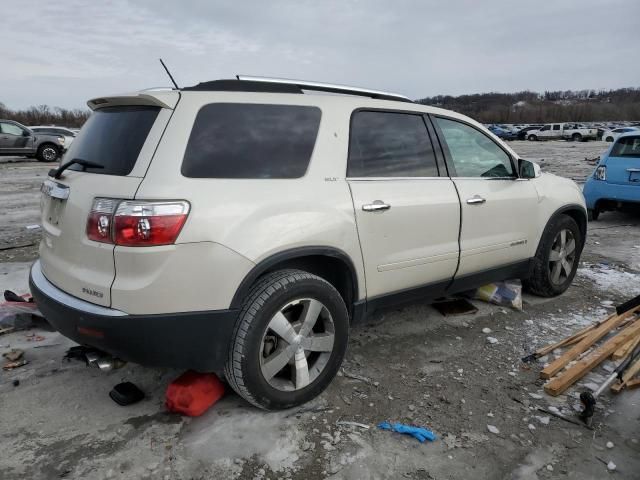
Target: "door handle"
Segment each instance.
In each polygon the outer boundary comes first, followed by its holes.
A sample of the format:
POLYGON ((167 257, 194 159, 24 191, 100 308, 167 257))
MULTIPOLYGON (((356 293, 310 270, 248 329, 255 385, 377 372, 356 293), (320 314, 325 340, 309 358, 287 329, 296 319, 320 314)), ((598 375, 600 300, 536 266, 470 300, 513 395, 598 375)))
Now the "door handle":
POLYGON ((466 200, 466 203, 471 205, 482 204, 486 202, 486 199, 478 195, 474 195, 474 196, 466 200))
POLYGON ((391 205, 387 204, 380 200, 375 200, 370 204, 366 204, 362 206, 362 210, 368 212, 382 211, 387 210, 391 208, 391 205))

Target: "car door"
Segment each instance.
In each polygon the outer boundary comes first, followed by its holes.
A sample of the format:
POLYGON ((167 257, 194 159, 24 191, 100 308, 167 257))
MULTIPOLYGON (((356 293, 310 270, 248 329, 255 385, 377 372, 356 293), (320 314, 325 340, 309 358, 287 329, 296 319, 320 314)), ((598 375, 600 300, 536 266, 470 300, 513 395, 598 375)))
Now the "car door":
POLYGON ((412 295, 440 296, 454 276, 459 254, 458 238, 460 223, 460 210, 459 199, 452 180, 444 173, 440 175, 438 164, 424 115, 408 112, 357 110, 352 114, 347 177, 352 197, 363 259, 368 300, 379 298, 394 291, 398 297, 384 297, 393 304, 393 298, 410 300, 412 295))
POLYGON ((28 138, 23 136, 23 130, 18 126, 9 122, 0 122, 0 148, 5 153, 18 153, 20 150, 25 148, 28 138))
POLYGON ((562 132, 561 125, 559 124, 553 124, 552 126, 550 138, 557 139, 562 138, 562 132))
POLYGON ((546 139, 550 138, 551 134, 551 125, 543 125, 539 130, 537 136, 542 139, 546 139))
POLYGON ((457 284, 471 277, 500 269, 506 270, 524 268, 537 246, 532 245, 537 227, 534 213, 538 203, 538 196, 532 181, 518 179, 514 161, 508 151, 478 127, 460 120, 443 116, 434 116, 433 120, 438 132, 445 155, 449 172, 461 199, 460 263, 455 277, 457 284))

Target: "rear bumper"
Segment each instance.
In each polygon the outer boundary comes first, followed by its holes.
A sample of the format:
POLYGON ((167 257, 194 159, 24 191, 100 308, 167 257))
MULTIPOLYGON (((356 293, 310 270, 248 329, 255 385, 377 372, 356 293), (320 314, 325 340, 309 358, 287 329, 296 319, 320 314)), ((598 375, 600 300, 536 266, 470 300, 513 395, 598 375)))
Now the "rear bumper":
POLYGON ((229 347, 238 310, 224 310, 144 315, 131 315, 84 301, 70 295, 59 289, 45 278, 38 260, 32 267, 29 280, 31 292, 40 310, 51 325, 65 336, 81 344, 99 349, 119 358, 147 366, 159 366, 219 372, 223 369, 228 357, 229 347))
POLYGON ((614 184, 596 180, 589 178, 584 186, 583 192, 588 209, 594 209, 598 201, 606 200, 609 201, 627 203, 640 203, 640 185, 632 185, 614 184))

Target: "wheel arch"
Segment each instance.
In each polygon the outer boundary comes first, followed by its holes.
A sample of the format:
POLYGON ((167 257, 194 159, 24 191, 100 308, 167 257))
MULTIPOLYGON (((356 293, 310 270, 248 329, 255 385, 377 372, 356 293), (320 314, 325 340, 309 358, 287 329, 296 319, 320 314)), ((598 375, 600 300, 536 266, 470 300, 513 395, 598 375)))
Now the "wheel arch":
POLYGON ((586 243, 587 225, 587 212, 584 207, 578 204, 568 204, 557 209, 549 218, 538 240, 538 245, 536 251, 540 248, 540 246, 544 232, 550 223, 561 215, 566 215, 572 218, 578 225, 582 238, 582 244, 580 247, 581 251, 586 243))
POLYGON ((240 308, 252 285, 262 276, 273 271, 291 268, 302 270, 317 275, 332 284, 338 291, 344 300, 352 320, 359 316, 360 309, 358 299, 359 286, 356 269, 352 261, 346 253, 334 247, 311 246, 294 248, 279 252, 264 259, 254 266, 244 278, 237 289, 231 302, 230 309, 240 308))
POLYGON ((52 141, 47 140, 38 145, 37 150, 39 150, 47 146, 51 146, 55 148, 58 152, 59 150, 60 152, 61 148, 59 145, 52 141))

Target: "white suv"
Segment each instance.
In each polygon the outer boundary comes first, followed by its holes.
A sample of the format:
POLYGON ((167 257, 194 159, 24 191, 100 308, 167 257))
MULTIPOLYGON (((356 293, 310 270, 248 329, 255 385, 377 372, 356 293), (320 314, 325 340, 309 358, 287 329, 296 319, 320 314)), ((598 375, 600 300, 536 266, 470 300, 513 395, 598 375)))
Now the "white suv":
POLYGON ((587 216, 582 191, 569 179, 541 173, 538 166, 521 158, 479 123, 453 112, 416 104, 401 95, 316 83, 240 77, 236 80, 217 80, 178 90, 153 90, 89 100, 93 113, 66 154, 67 161, 43 184, 42 221, 44 232, 39 259, 31 269, 31 291, 49 322, 67 337, 129 361, 223 373, 233 388, 250 403, 268 409, 286 408, 312 399, 328 385, 339 368, 347 347, 350 325, 379 308, 416 300, 433 299, 504 279, 522 278, 537 295, 552 296, 566 291, 574 276, 585 239, 587 216))

